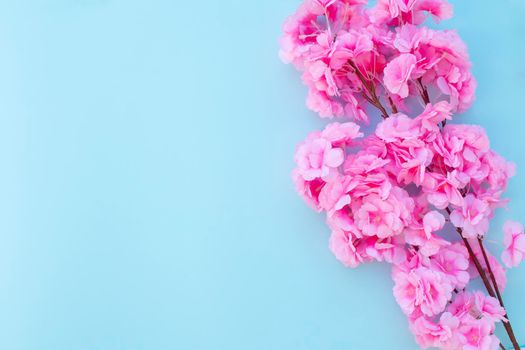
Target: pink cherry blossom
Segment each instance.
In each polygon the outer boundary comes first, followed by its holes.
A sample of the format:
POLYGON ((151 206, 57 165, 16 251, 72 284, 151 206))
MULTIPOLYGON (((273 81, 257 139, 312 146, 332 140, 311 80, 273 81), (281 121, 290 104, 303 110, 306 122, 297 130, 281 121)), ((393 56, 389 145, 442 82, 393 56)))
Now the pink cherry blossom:
POLYGON ((381 262, 385 261, 392 264, 396 265, 406 261, 407 257, 407 251, 404 245, 404 241, 402 237, 398 236, 395 236, 384 239, 382 239, 375 237, 370 237, 366 238, 366 251, 367 255, 377 261, 381 262))
POLYGON ((410 213, 414 205, 413 201, 405 190, 395 187, 390 192, 389 196, 385 199, 376 194, 371 194, 358 201, 353 205, 355 221, 357 226, 365 236, 377 236, 380 238, 385 238, 397 235, 402 233, 404 228, 408 225, 410 218, 410 213))
POLYGON ((425 18, 425 14, 430 14, 437 21, 450 18, 452 15, 452 8, 450 4, 443 0, 379 0, 376 5, 371 11, 371 19, 376 23, 410 23, 419 24, 423 22, 425 18))
POLYGON ((353 145, 355 139, 362 137, 364 135, 360 131, 360 127, 356 124, 351 122, 343 123, 339 123, 335 122, 327 125, 321 134, 323 138, 329 141, 334 147, 349 146, 353 145))
POLYGON ((501 256, 501 259, 505 265, 509 268, 515 267, 519 265, 521 261, 525 258, 525 239, 524 228, 522 224, 514 221, 507 221, 503 228, 504 234, 504 238, 503 242, 505 248, 501 256))
POLYGON ((424 230, 426 234, 428 237, 434 232, 438 231, 442 229, 445 223, 445 217, 440 213, 436 211, 431 211, 426 214, 425 215, 423 219, 424 230))
POLYGON ((456 176, 457 172, 453 171, 446 174, 446 176, 436 173, 427 174, 422 185, 424 190, 427 194, 428 201, 438 209, 445 209, 450 205, 461 206, 463 205, 464 199, 460 191, 464 186, 461 180, 456 176))
POLYGON ((442 312, 445 308, 452 295, 453 286, 443 273, 424 267, 418 267, 408 271, 398 268, 394 268, 393 273, 393 277, 395 285, 393 290, 396 300, 405 314, 411 315, 415 312, 420 312, 425 315, 430 316, 436 315, 442 312))
POLYGON ((342 117, 344 114, 344 108, 342 104, 338 102, 331 99, 325 91, 309 90, 306 102, 307 107, 313 111, 317 112, 321 117, 325 118, 342 117))
POLYGON ((458 329, 460 340, 462 347, 459 349, 468 350, 497 350, 500 342, 493 332, 491 323, 485 320, 480 320, 462 324, 458 329))
POLYGON ((454 286, 454 288, 460 290, 464 288, 470 280, 470 277, 468 272, 469 264, 469 257, 467 249, 462 244, 457 243, 441 248, 438 253, 434 255, 430 261, 431 268, 444 273, 454 286))
POLYGON ((346 32, 342 32, 337 36, 336 47, 333 53, 330 57, 330 66, 335 69, 341 69, 350 59, 359 60, 359 56, 365 53, 372 51, 374 47, 371 34, 364 32, 360 32, 353 30, 346 32))
POLYGON ((391 116, 387 119, 378 124, 375 134, 382 140, 386 142, 398 142, 407 139, 417 139, 420 135, 420 130, 419 126, 416 121, 403 114, 397 114, 391 116))
POLYGON ((416 69, 417 57, 411 54, 402 54, 394 59, 385 67, 384 74, 384 83, 386 87, 391 93, 396 94, 405 99, 409 94, 409 88, 408 83, 414 77, 412 76, 416 69))
POLYGON ((321 191, 326 184, 326 182, 319 178, 316 178, 310 181, 305 180, 302 175, 300 170, 296 168, 292 173, 292 178, 295 184, 296 189, 299 194, 305 201, 309 205, 317 211, 320 212, 322 209, 319 202, 319 196, 321 191))
POLYGON ((296 162, 298 166, 298 172, 305 180, 309 181, 318 178, 326 179, 336 174, 336 169, 344 162, 344 152, 342 148, 333 147, 331 142, 321 136, 319 132, 314 132, 308 136, 308 137, 303 143, 298 146, 296 153, 296 162))
POLYGON ((488 231, 490 211, 488 204, 482 200, 477 199, 474 195, 468 194, 465 199, 462 207, 453 211, 450 216, 451 222, 457 227, 462 228, 462 233, 465 238, 474 238, 483 236, 488 231))
POLYGON ((439 323, 435 323, 429 318, 424 316, 420 316, 410 321, 410 329, 414 334, 418 343, 422 348, 437 347, 444 349, 458 349, 459 345, 456 335, 457 330, 460 324, 460 320, 447 311, 440 315, 439 323))
POLYGON ((330 249, 339 261, 345 266, 354 268, 358 266, 369 259, 366 254, 366 248, 362 244, 363 240, 353 235, 351 231, 335 230, 331 234, 329 245, 330 249))
POLYGON ((393 44, 396 49, 403 53, 409 53, 418 48, 419 45, 422 39, 429 35, 428 28, 424 27, 419 27, 415 25, 409 24, 405 24, 397 29, 396 35, 393 44))
POLYGON ((351 197, 349 193, 352 186, 351 177, 347 176, 337 176, 329 181, 321 190, 319 194, 319 206, 328 213, 329 216, 333 215, 333 213, 341 209, 345 206, 351 203, 351 197))

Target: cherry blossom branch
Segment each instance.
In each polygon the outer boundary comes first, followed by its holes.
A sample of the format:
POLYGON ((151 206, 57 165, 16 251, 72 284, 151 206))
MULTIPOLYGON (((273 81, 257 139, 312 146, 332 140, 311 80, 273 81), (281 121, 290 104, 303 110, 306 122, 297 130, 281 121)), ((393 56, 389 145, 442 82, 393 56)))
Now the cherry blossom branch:
POLYGON ((427 87, 424 86, 421 78, 418 78, 417 81, 421 97, 425 105, 430 103, 430 99, 427 87))
MULTIPOLYGON (((494 285, 494 289, 492 286, 489 280, 485 271, 481 265, 472 248, 468 240, 463 236, 463 232, 461 228, 456 227, 456 231, 460 236, 466 247, 470 257, 476 268, 480 276, 487 291, 491 297, 497 298, 501 306, 504 308, 503 302, 497 285, 496 280, 491 267, 487 256, 483 246, 479 238, 478 241, 482 250, 486 266, 491 276, 492 282, 494 285), (494 290, 495 287, 498 290, 497 295, 494 290)), ((503 321, 503 325, 512 343, 515 350, 521 350, 519 343, 518 343, 511 325, 507 314, 505 315, 506 321, 503 321)), ((449 208, 446 208, 446 210, 450 217, 451 211, 449 208)))
MULTIPOLYGON (((476 256, 468 240, 464 236, 461 228, 456 227, 456 231, 459 235, 464 243, 466 247, 470 257, 474 264, 481 278, 486 289, 490 296, 496 297, 494 290, 491 285, 489 280, 486 275, 485 272, 476 256)), ((450 216, 451 212, 452 211, 448 208, 445 209, 450 216)))
POLYGON ((361 72, 353 61, 349 60, 349 64, 353 69, 356 75, 359 79, 367 92, 363 91, 362 96, 371 104, 378 109, 381 113, 383 118, 386 119, 390 116, 386 109, 382 104, 376 92, 375 86, 372 81, 368 80, 361 72))
POLYGON ((505 310, 506 314, 505 313, 506 322, 504 319, 503 324, 515 349, 520 349, 520 346, 516 338, 512 327, 508 315, 507 311, 504 305, 502 297, 494 274, 491 266, 485 249, 481 238, 478 237, 478 243, 482 252, 483 257, 486 265, 496 293, 497 298, 500 304, 505 310))

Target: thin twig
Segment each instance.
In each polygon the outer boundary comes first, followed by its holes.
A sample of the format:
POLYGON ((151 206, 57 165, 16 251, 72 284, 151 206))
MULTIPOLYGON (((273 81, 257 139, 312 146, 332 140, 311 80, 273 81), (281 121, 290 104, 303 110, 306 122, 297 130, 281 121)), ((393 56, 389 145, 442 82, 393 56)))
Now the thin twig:
POLYGON ((483 257, 492 282, 495 289, 497 298, 501 306, 505 309, 505 314, 504 316, 507 321, 503 321, 503 324, 515 349, 520 350, 520 346, 516 338, 512 327, 506 310, 504 306, 503 300, 501 294, 499 290, 498 284, 496 279, 485 249, 481 238, 478 237, 478 243, 482 252, 483 257))
POLYGON ((366 92, 364 90, 362 94, 366 100, 380 111, 383 118, 386 119, 390 116, 389 115, 386 109, 382 104, 376 92, 375 86, 372 81, 368 80, 361 72, 353 61, 349 60, 348 62, 361 82, 366 92))
MULTIPOLYGON (((463 236, 463 232, 461 228, 456 227, 456 231, 460 236, 466 247, 469 254, 471 260, 474 264, 479 274, 488 293, 492 297, 497 298, 497 295, 494 290, 487 276, 485 269, 481 265, 472 248, 468 240, 463 236)), ((507 315, 504 315, 508 322, 503 322, 503 325, 512 343, 515 350, 520 350, 520 347, 517 341, 507 315)), ((485 261, 488 270, 490 265, 488 262, 488 256, 485 261)), ((448 208, 445 209, 450 216, 451 212, 452 211, 448 208)), ((495 283, 495 277, 493 281, 495 289, 497 287, 497 283, 495 283)), ((501 301, 501 307, 504 307, 501 301)), ((491 277, 493 279, 493 273, 491 277)))

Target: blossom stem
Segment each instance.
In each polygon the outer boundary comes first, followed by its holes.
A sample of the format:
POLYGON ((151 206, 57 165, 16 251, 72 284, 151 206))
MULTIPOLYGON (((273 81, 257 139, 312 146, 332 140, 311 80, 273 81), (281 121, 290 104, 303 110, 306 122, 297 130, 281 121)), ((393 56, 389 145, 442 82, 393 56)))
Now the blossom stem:
MULTIPOLYGON (((476 268, 481 278, 486 289, 490 296, 496 298, 496 295, 486 275, 485 271, 482 267, 479 261, 475 255, 473 250, 470 244, 467 239, 463 237, 461 228, 456 228, 456 230, 461 237, 467 249, 471 259, 473 261, 476 268)), ((519 350, 521 349, 517 341, 507 315, 504 316, 508 321, 503 321, 503 325, 512 343, 515 350, 519 350)), ((450 212, 450 211, 447 207, 447 211, 450 212)), ((505 348, 501 346, 503 350, 505 348)))
POLYGON ((393 114, 394 112, 394 114, 398 113, 398 109, 393 100, 389 95, 388 100, 393 114))
POLYGON ((503 302, 500 291, 499 290, 496 279, 490 264, 488 257, 481 239, 478 236, 478 243, 482 252, 483 257, 492 282, 494 286, 497 298, 499 301, 502 307, 504 307, 503 302))
POLYGON ((515 349, 520 349, 519 343, 516 338, 512 327, 505 307, 503 301, 496 279, 492 269, 485 249, 483 243, 482 239, 478 237, 478 243, 482 252, 484 260, 495 290, 497 298, 500 304, 505 310, 506 314, 505 315, 506 321, 503 321, 503 324, 515 349))
POLYGON ((418 78, 417 80, 420 90, 420 94, 422 99, 425 104, 425 105, 431 103, 427 87, 424 86, 421 78, 418 78))
POLYGON ((356 65, 353 61, 349 60, 349 64, 353 69, 357 77, 358 77, 366 91, 362 91, 362 96, 372 105, 380 111, 383 118, 386 119, 390 116, 386 109, 382 104, 378 96, 377 95, 375 86, 373 82, 369 80, 364 76, 356 65))
MULTIPOLYGON (((479 274, 488 293, 491 297, 498 298, 488 278, 486 273, 475 254, 468 240, 463 236, 463 232, 461 228, 456 227, 456 231, 460 236, 466 247, 469 254, 471 260, 474 264, 479 274)), ((515 350, 519 350, 521 349, 517 341, 507 315, 504 315, 508 322, 503 322, 503 325, 512 343, 515 350)), ((492 271, 488 262, 488 257, 486 257, 486 253, 482 247, 484 255, 485 262, 489 271, 492 271)), ((495 283, 495 278, 493 273, 491 273, 491 278, 495 288, 497 288, 497 283, 495 283)), ((445 209, 450 216, 451 212, 452 211, 448 208, 445 209)), ((502 301, 499 297, 498 300, 503 308, 504 307, 502 301)))

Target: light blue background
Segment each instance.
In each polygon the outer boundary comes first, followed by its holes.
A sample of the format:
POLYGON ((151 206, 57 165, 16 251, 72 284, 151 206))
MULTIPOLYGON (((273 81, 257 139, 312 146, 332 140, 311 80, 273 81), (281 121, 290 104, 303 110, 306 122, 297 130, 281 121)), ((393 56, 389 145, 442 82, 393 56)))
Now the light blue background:
MULTIPOLYGON (((276 55, 282 20, 297 7, 297 0, 203 0, 199 1, 163 0, 1 0, 0 5, 0 348, 5 350, 324 349, 416 349, 403 315, 393 300, 388 266, 376 264, 353 270, 344 269, 327 250, 328 231, 321 216, 313 213, 296 195, 289 177, 295 145, 310 131, 325 124, 304 107, 305 90, 292 67, 281 64, 276 55)), ((512 180, 508 194, 513 201, 508 211, 500 211, 491 227, 496 238, 504 218, 525 219, 525 47, 525 6, 522 0, 456 0, 456 18, 442 25, 457 29, 468 44, 479 83, 478 100, 463 120, 486 126, 494 148, 518 165, 519 175, 512 180)), ((509 287, 505 295, 517 334, 525 340, 525 268, 509 272, 509 287)))

